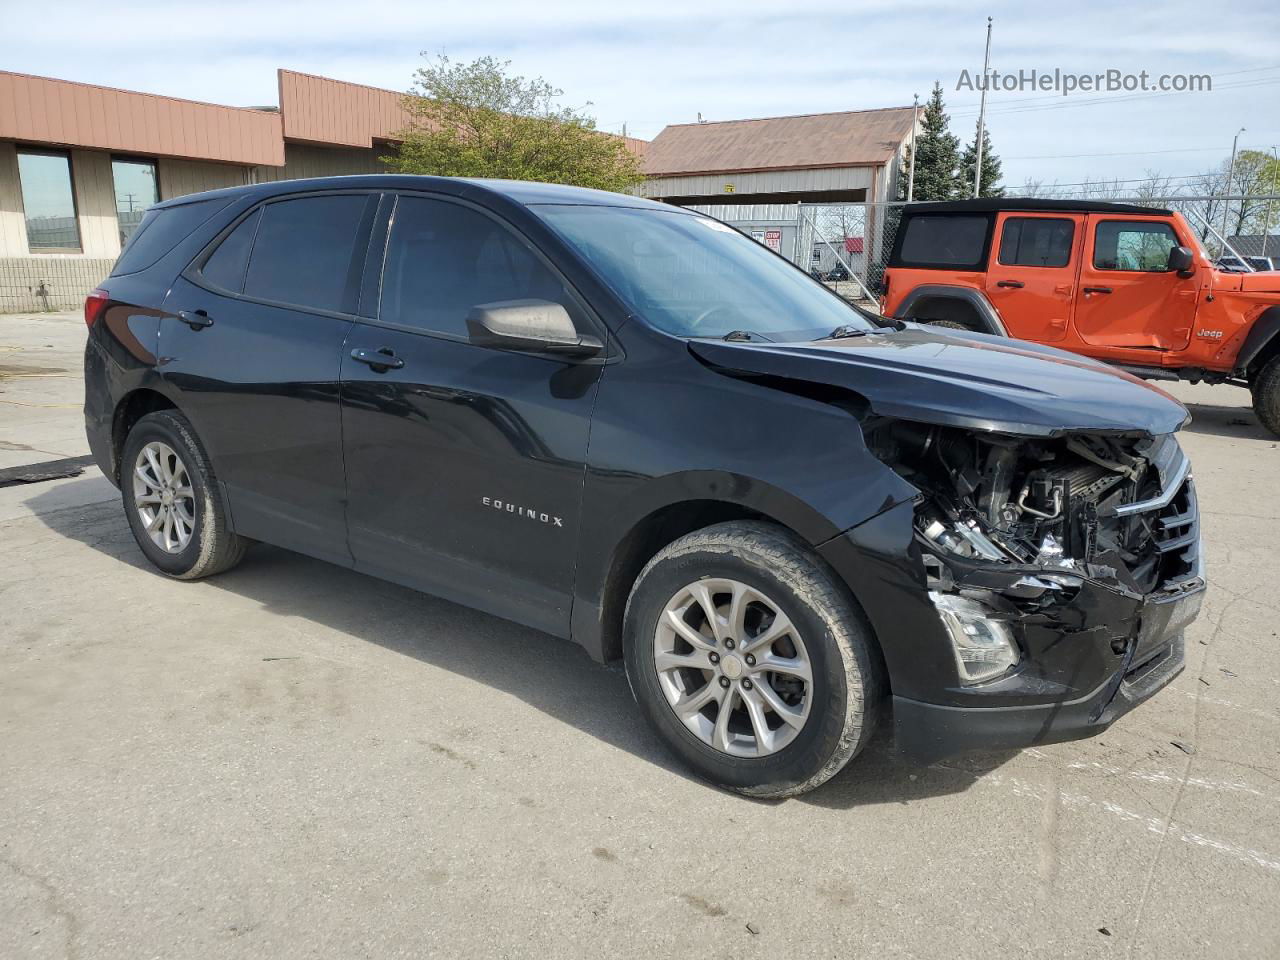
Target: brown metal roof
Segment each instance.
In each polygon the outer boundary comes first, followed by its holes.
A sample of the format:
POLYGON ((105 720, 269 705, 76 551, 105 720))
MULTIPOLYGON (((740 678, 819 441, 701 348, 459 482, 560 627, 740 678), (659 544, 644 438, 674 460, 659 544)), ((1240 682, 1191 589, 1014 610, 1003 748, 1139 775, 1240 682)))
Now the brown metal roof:
POLYGON ((273 112, 216 105, 61 80, 0 71, 0 139, 151 155, 202 159, 249 165, 283 166, 284 155, 280 116, 273 112))
POLYGON ((652 176, 852 166, 882 164, 894 155, 910 132, 913 110, 909 107, 666 126, 649 145, 644 155, 643 172, 652 176))
POLYGON ((404 93, 281 69, 278 73, 284 138, 316 143, 368 148, 377 140, 385 141, 397 139, 396 135, 411 123, 413 117, 401 106, 404 93))

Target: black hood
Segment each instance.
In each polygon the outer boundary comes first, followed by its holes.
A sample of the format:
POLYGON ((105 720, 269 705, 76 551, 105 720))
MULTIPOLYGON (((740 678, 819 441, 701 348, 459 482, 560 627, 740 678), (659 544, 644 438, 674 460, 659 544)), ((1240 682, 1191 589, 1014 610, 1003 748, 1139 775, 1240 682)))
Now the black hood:
POLYGON ((1154 436, 1174 432, 1189 419, 1184 406, 1163 391, 1115 368, 1050 348, 990 337, 951 334, 911 324, 906 330, 803 343, 768 343, 691 340, 688 349, 705 363, 728 372, 778 378, 846 388, 864 397, 874 413, 908 420, 1024 435, 1050 436, 1076 432, 1140 433, 1154 436))

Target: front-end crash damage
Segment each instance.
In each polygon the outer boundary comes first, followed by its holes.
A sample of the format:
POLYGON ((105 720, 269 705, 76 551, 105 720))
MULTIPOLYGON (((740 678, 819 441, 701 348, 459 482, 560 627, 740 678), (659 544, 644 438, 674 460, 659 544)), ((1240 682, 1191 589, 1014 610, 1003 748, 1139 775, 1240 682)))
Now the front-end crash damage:
MULTIPOLYGON (((1187 462, 1173 436, 1155 437, 1077 434, 1050 438, 984 434, 904 421, 883 421, 867 429, 868 448, 921 491, 913 522, 930 595, 956 643, 961 682, 979 683, 999 677, 1026 659, 1034 662, 1038 639, 1053 643, 1100 638, 1132 668, 1169 638, 1169 623, 1148 623, 1151 602, 1193 593, 1201 586, 1197 505, 1187 462)), ((1183 609, 1181 621, 1195 614, 1183 609)))

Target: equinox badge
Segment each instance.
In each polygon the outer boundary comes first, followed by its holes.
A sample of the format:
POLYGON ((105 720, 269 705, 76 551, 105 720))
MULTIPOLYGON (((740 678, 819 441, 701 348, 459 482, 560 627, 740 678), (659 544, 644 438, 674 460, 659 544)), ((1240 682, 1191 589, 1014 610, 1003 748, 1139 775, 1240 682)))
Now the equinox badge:
POLYGON ((489 497, 482 497, 482 504, 491 508, 534 520, 557 527, 563 527, 563 522, 561 517, 537 511, 512 503, 489 497))

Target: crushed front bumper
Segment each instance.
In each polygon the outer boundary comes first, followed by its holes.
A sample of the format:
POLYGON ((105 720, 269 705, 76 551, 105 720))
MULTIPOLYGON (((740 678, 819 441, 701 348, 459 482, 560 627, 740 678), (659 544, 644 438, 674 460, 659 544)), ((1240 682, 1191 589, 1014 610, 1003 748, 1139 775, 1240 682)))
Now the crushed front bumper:
POLYGON ((896 696, 892 698, 895 749, 905 758, 922 765, 971 751, 1017 749, 1090 737, 1105 731, 1115 720, 1154 695, 1182 672, 1185 663, 1183 634, 1177 635, 1136 667, 1112 677, 1084 697, 1064 702, 992 707, 960 707, 929 703, 896 696))
POLYGON ((1078 585, 1044 600, 1019 596, 1020 570, 977 570, 957 578, 954 587, 986 601, 1014 630, 1022 660, 1009 674, 989 682, 967 685, 959 681, 952 645, 930 600, 920 553, 912 538, 910 505, 892 507, 874 519, 821 546, 822 555, 848 583, 877 632, 890 681, 896 749, 907 759, 925 764, 968 751, 1015 749, 1094 736, 1172 681, 1184 667, 1184 630, 1198 615, 1205 590, 1197 523, 1185 549, 1194 569, 1145 597, 1116 582, 1082 574, 1078 585))

